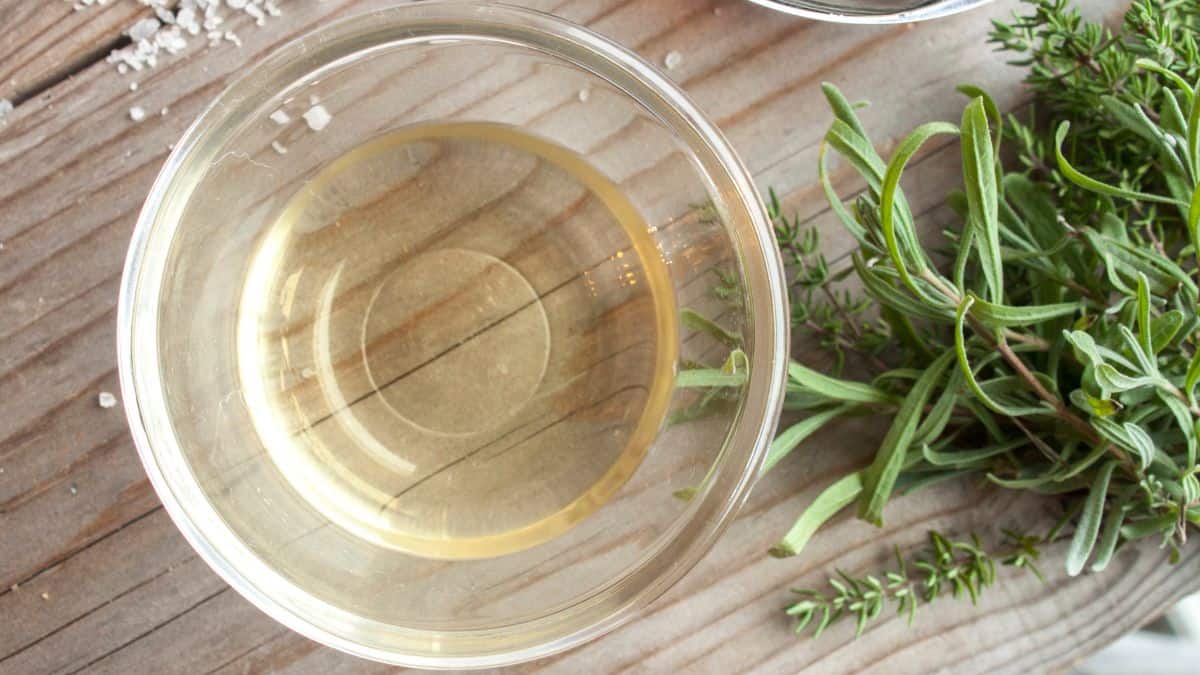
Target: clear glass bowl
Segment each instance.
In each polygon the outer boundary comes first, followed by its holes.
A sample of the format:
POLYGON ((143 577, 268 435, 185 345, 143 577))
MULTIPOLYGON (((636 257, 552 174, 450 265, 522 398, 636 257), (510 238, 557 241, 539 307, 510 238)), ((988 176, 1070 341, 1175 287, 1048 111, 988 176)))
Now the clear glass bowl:
MULTIPOLYGON (((312 639, 362 657, 417 667, 465 668, 510 664, 567 649, 626 622, 698 562, 744 500, 772 437, 784 393, 788 330, 784 279, 771 228, 748 174, 720 134, 672 83, 632 53, 582 28, 541 13, 481 3, 419 1, 338 21, 281 48, 222 92, 179 141, 148 196, 133 237, 122 285, 118 320, 121 385, 135 442, 149 477, 170 515, 196 550, 231 586, 272 617, 312 639), (481 536, 451 550, 423 534, 408 538, 404 510, 369 501, 409 472, 445 477, 444 466, 412 461, 391 435, 364 445, 310 442, 315 425, 291 435, 277 428, 268 403, 322 372, 281 373, 278 387, 261 377, 244 318, 265 302, 290 304, 302 280, 270 285, 274 222, 293 208, 315 255, 335 256, 357 285, 331 291, 336 311, 370 311, 380 297, 404 304, 411 261, 394 274, 373 277, 369 268, 377 259, 409 255, 393 249, 396 227, 417 227, 401 204, 386 209, 379 231, 319 221, 322 204, 304 192, 338 159, 367 142, 420 125, 462 122, 520 130, 582 158, 636 210, 643 228, 634 238, 666 271, 652 302, 663 323, 652 346, 630 357, 618 343, 633 326, 618 309, 647 299, 630 280, 642 274, 625 241, 561 235, 554 224, 572 217, 552 183, 500 162, 495 173, 550 213, 534 244, 507 250, 463 226, 430 239, 422 269, 454 281, 483 259, 547 308, 530 335, 571 331, 554 309, 591 301, 610 309, 595 328, 616 338, 576 349, 581 360, 549 354, 545 370, 564 381, 616 387, 667 360, 662 414, 628 433, 645 437, 634 470, 597 479, 598 492, 582 496, 519 541, 481 536), (675 387, 674 371, 686 360, 719 363, 729 348, 676 316, 683 307, 713 318, 743 337, 748 381, 726 402, 691 422, 671 423, 695 404, 704 391, 675 387), (323 463, 348 469, 342 483, 321 483, 323 463), (737 290, 723 299, 712 293, 718 270, 737 290), (690 501, 672 494, 698 485, 690 501), (616 355, 624 369, 602 365, 616 355)), ((394 428, 434 427, 449 453, 463 453, 481 433, 497 439, 492 417, 505 424, 528 413, 529 405, 483 390, 457 395, 437 379, 401 392, 375 383, 328 416, 357 434, 362 399, 396 413, 394 428)), ((446 517, 446 528, 470 528, 539 496, 507 494, 501 465, 473 456, 462 476, 493 491, 446 517)), ((406 327, 384 361, 412 356, 407 336, 454 325, 472 303, 455 301, 433 319, 406 327)), ((587 411, 584 428, 624 428, 607 407, 587 411)), ((450 189, 455 176, 430 169, 416 176, 423 190, 450 189)), ((513 347, 498 333, 481 363, 502 363, 513 347)), ((350 181, 330 194, 351 204, 370 200, 350 181)), ((386 152, 371 171, 394 171, 386 152)), ((313 341, 297 340, 283 350, 308 350, 313 341)), ((528 465, 554 471, 553 456, 528 465)))
POLYGON ((791 14, 817 20, 847 23, 874 24, 905 23, 940 18, 978 7, 992 0, 833 0, 828 2, 821 0, 750 0, 757 4, 791 14))

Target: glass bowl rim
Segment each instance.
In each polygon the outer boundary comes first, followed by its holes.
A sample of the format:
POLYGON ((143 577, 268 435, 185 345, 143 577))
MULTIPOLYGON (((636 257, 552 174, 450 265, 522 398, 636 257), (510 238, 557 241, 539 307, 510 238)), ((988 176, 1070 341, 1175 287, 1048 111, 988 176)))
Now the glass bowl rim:
MULTIPOLYGON (((308 638, 350 654, 390 664, 434 669, 496 667, 531 660, 569 649, 625 624, 690 570, 711 547, 748 495, 770 444, 781 409, 786 379, 789 327, 783 266, 766 212, 748 172, 722 135, 676 85, 643 59, 610 40, 566 20, 534 10, 470 0, 425 0, 351 15, 286 42, 233 79, 187 129, 158 174, 137 221, 125 263, 119 294, 117 325, 118 369, 124 408, 141 462, 168 515, 201 558, 232 588, 273 619, 308 638), (654 554, 569 607, 535 619, 549 636, 534 644, 464 655, 416 654, 364 643, 330 627, 371 628, 374 636, 416 636, 428 633, 361 617, 310 594, 248 548, 218 514, 192 473, 173 430, 165 399, 157 345, 158 313, 166 256, 178 225, 163 208, 188 198, 166 201, 175 179, 200 140, 227 117, 224 103, 257 74, 280 70, 306 53, 308 41, 340 40, 386 27, 396 28, 431 17, 457 21, 455 36, 469 36, 488 27, 521 30, 569 45, 590 60, 526 43, 513 43, 603 76, 606 68, 639 84, 676 117, 676 124, 659 120, 674 132, 690 131, 703 145, 686 144, 692 154, 706 153, 727 176, 750 219, 742 233, 728 231, 741 261, 754 335, 750 371, 742 405, 716 462, 728 465, 661 539, 668 539, 654 554), (567 632, 553 633, 553 618, 575 608, 584 620, 567 632), (602 600, 611 600, 623 583, 627 594, 615 608, 604 608, 602 600)), ((630 91, 622 91, 644 108, 654 110, 630 91)), ((322 63, 303 72, 313 72, 329 64, 322 63)))
POLYGON ((849 11, 839 12, 835 9, 823 10, 795 6, 786 0, 749 0, 755 4, 792 15, 824 22, 873 25, 906 23, 936 19, 967 11, 991 2, 993 0, 935 0, 925 5, 911 9, 891 12, 849 11))

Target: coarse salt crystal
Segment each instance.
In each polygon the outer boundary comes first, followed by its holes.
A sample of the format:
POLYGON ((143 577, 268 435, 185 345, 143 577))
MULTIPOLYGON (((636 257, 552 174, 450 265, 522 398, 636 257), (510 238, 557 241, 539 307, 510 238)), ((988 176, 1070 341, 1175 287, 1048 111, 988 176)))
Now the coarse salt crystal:
POLYGON ((265 25, 266 15, 263 9, 256 5, 251 4, 246 6, 244 10, 246 14, 255 19, 256 25, 261 26, 265 25))
POLYGON ((332 116, 323 105, 317 104, 304 113, 303 117, 310 129, 318 132, 325 128, 331 120, 332 116))
POLYGON ((278 155, 285 155, 288 151, 286 147, 276 139, 270 143, 272 148, 278 155))
POLYGON ((154 36, 161 25, 160 21, 156 18, 144 18, 135 23, 128 31, 129 37, 135 42, 146 40, 154 36))
POLYGON ((132 121, 139 122, 145 119, 146 113, 142 107, 138 106, 134 106, 129 109, 129 116, 132 121))
POLYGON ((14 107, 12 103, 7 99, 0 99, 0 124, 4 124, 5 118, 13 111, 14 107))
POLYGON ((101 408, 108 409, 115 407, 118 402, 115 396, 111 392, 103 391, 99 393, 97 398, 98 404, 101 408))
POLYGON ((676 51, 672 51, 667 53, 664 60, 664 64, 668 70, 673 69, 680 65, 682 61, 682 55, 676 51))
POLYGON ((139 83, 135 81, 131 81, 129 85, 130 92, 131 91, 137 91, 139 87, 139 83))

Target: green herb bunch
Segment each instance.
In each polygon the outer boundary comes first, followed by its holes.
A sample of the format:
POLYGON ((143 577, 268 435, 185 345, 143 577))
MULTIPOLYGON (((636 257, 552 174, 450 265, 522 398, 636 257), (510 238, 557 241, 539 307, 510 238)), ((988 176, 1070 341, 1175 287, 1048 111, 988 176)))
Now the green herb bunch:
MULTIPOLYGON (((1028 14, 994 26, 993 41, 1028 68, 1035 109, 1028 122, 1002 115, 986 93, 971 86, 959 88, 970 99, 958 124, 931 121, 904 138, 886 160, 877 153, 852 104, 833 85, 823 85, 834 119, 821 148, 818 175, 835 214, 857 242, 852 271, 870 303, 829 290, 841 278, 831 274, 812 234, 772 204, 781 246, 793 272, 793 322, 839 356, 829 375, 792 361, 786 407, 806 415, 774 440, 767 470, 825 424, 844 416, 883 415, 892 420, 872 463, 825 488, 771 552, 777 556, 796 555, 827 519, 851 506, 863 520, 882 526, 885 507, 895 493, 966 475, 1011 489, 1035 491, 1061 501, 1071 536, 1066 562, 1069 574, 1103 570, 1123 543, 1152 536, 1176 553, 1200 518, 1197 464, 1200 300, 1200 58, 1193 33, 1200 27, 1200 5, 1192 2, 1138 0, 1129 11, 1119 33, 1085 21, 1062 0, 1035 0, 1028 14), (899 182, 908 164, 923 146, 938 137, 955 137, 962 151, 963 187, 947 197, 962 224, 943 233, 945 250, 928 248, 899 182), (847 204, 835 191, 826 168, 829 150, 842 156, 866 181, 867 190, 847 204), (846 377, 840 366, 848 353, 859 353, 868 377, 846 377), (1002 163, 1002 148, 1017 156, 1002 163)), ((833 594, 805 591, 789 611, 821 628, 842 615, 858 617, 860 629, 890 598, 906 612, 939 592, 917 593, 902 557, 899 569, 880 583, 871 577, 832 579, 833 594)), ((994 577, 993 556, 976 543, 953 545, 939 534, 925 560, 976 571, 966 589, 972 597, 994 577)), ((683 373, 684 385, 722 387, 742 382, 734 352, 721 371, 700 369, 683 373)), ((1018 550, 1001 558, 1029 562, 1045 539, 1014 535, 1018 550)))

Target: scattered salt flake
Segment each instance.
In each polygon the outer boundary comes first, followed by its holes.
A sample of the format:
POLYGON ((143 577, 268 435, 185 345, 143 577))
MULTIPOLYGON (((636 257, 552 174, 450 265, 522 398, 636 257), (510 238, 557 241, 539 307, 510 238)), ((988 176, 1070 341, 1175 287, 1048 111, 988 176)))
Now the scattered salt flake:
POLYGON ((257 5, 247 5, 244 9, 245 13, 254 18, 256 26, 261 26, 265 25, 266 17, 265 11, 257 5))
POLYGON ((682 62, 682 55, 677 51, 670 51, 665 55, 664 64, 668 70, 678 67, 682 62))
POLYGON ((288 151, 286 147, 276 139, 270 143, 272 148, 278 155, 285 155, 288 151))
POLYGON ((78 494, 78 489, 76 484, 72 483, 71 485, 70 483, 69 490, 70 494, 74 496, 78 494))
POLYGON ((136 81, 131 81, 129 85, 130 92, 131 91, 137 91, 139 87, 139 83, 136 81))
POLYGON ((50 596, 48 592, 41 592, 40 597, 44 600, 49 600, 50 596))
POLYGON ((145 119, 146 115, 146 111, 140 106, 134 106, 129 109, 129 116, 132 121, 139 122, 145 119))
POLYGON ((13 583, 10 587, 11 592, 15 592, 19 591, 19 584, 17 583, 13 583))
POLYGON ((578 100, 581 102, 587 102, 590 97, 590 89, 585 87, 578 92, 578 100))
POLYGON ((152 38, 161 26, 160 20, 154 18, 143 18, 133 25, 128 31, 128 35, 135 43, 152 38))
POLYGON ((111 392, 103 391, 98 394, 97 400, 100 407, 106 409, 110 409, 116 406, 118 402, 116 397, 111 392))
POLYGON ((14 107, 12 103, 7 99, 0 99, 0 124, 4 124, 5 118, 13 111, 14 107))
POLYGON ((311 130, 319 132, 324 129, 332 119, 332 116, 323 105, 317 104, 304 113, 303 118, 311 130))
POLYGON ((270 114, 269 119, 279 125, 283 125, 287 124, 291 121, 291 117, 283 109, 278 109, 270 114))
POLYGON ((170 108, 166 107, 162 107, 160 111, 160 116, 164 116, 165 117, 168 113, 170 108))
POLYGON ((320 103, 320 99, 316 94, 311 94, 308 99, 310 106, 314 106, 320 103))

